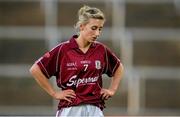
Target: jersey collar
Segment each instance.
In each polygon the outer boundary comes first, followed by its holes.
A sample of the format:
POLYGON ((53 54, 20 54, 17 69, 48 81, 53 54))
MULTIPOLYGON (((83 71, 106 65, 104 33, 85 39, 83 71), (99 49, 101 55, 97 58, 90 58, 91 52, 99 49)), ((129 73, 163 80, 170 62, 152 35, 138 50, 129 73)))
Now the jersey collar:
MULTIPOLYGON (((70 40, 71 46, 71 48, 79 48, 79 47, 75 39, 78 38, 78 35, 73 35, 70 40)), ((90 47, 91 48, 95 48, 96 47, 96 43, 93 42, 90 47)))

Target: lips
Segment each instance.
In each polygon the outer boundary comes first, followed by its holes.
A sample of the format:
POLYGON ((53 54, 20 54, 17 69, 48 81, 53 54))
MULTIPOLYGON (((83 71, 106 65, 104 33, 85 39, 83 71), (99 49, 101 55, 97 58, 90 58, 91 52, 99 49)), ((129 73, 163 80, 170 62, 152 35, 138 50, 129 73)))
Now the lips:
POLYGON ((97 38, 98 37, 93 37, 93 41, 95 41, 97 38))

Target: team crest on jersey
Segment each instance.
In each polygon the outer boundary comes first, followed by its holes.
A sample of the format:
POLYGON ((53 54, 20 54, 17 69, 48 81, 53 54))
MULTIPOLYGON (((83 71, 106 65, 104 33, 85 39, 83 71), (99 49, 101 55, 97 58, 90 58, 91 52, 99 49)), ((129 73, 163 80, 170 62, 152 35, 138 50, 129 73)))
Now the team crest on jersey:
POLYGON ((96 59, 95 64, 96 69, 101 69, 101 63, 98 59, 97 61, 96 59))
POLYGON ((48 52, 47 51, 44 55, 45 58, 49 58, 50 57, 50 53, 48 52))

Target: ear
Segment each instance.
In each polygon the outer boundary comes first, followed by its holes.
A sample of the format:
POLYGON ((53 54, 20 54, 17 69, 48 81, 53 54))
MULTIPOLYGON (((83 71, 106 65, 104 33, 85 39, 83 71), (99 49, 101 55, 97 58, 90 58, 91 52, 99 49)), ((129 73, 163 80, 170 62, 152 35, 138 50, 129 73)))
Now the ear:
POLYGON ((85 27, 85 24, 81 24, 80 27, 80 31, 83 31, 85 27))

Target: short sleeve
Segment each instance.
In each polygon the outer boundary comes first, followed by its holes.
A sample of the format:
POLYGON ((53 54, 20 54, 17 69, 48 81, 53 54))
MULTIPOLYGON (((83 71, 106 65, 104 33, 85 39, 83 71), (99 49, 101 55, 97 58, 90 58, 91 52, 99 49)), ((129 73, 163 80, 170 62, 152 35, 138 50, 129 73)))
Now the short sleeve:
POLYGON ((52 50, 47 52, 37 61, 36 62, 37 64, 40 68, 44 75, 48 78, 52 77, 50 76, 55 76, 58 71, 59 63, 60 47, 58 46, 52 49, 52 50))
POLYGON ((114 76, 114 74, 116 70, 119 66, 120 64, 120 59, 118 59, 118 57, 108 48, 104 49, 106 50, 105 55, 105 60, 106 58, 105 62, 106 60, 105 69, 105 74, 106 74, 110 77, 114 76))

